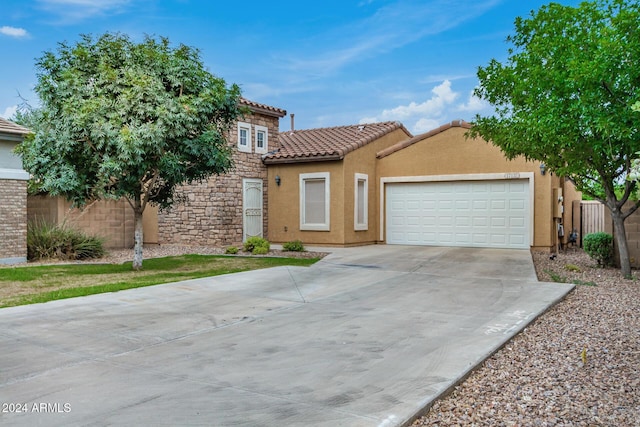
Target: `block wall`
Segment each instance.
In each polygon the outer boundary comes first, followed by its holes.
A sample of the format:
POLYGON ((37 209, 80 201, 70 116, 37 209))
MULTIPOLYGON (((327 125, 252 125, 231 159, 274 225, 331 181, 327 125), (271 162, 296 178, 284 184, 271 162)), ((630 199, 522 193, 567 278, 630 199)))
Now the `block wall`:
POLYGON ((0 262, 5 263, 21 262, 26 261, 27 249, 27 181, 23 180, 0 179, 0 237, 0 262))

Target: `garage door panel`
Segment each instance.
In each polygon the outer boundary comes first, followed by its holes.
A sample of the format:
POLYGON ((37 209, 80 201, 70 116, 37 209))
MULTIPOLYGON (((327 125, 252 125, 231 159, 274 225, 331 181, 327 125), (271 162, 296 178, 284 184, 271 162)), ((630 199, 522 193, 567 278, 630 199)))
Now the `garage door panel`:
POLYGON ((440 182, 390 184, 386 185, 387 203, 387 242, 391 244, 406 244, 425 245, 528 248, 530 241, 530 206, 528 180, 499 180, 491 181, 440 182))

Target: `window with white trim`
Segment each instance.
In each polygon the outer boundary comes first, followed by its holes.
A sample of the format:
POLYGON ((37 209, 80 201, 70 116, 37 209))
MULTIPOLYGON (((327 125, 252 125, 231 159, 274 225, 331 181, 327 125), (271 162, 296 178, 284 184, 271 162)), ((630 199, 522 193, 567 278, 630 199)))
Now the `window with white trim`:
POLYGON ((300 230, 321 231, 330 231, 330 174, 327 172, 318 173, 300 174, 300 230))
POLYGON ((248 123, 238 122, 238 150, 242 152, 246 152, 251 153, 251 125, 248 123))
POLYGON ((267 153, 268 149, 268 129, 267 127, 255 125, 255 153, 267 153))
POLYGON ((355 174, 354 209, 354 229, 357 231, 364 230, 368 230, 368 175, 357 173, 355 174))

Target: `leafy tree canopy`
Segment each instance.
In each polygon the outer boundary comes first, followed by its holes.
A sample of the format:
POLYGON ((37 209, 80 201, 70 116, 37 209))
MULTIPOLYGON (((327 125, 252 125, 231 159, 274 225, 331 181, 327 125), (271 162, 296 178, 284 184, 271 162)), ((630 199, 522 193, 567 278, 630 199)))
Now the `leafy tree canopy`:
POLYGON ((606 191, 613 193, 615 183, 624 182, 631 161, 640 149, 640 118, 630 110, 629 106, 640 99, 640 7, 634 0, 584 2, 577 8, 551 3, 526 19, 516 18, 515 33, 506 39, 512 46, 508 51, 508 59, 504 64, 494 60, 477 72, 481 83, 475 94, 496 106, 495 116, 477 117, 471 135, 479 135, 499 146, 509 158, 519 156, 544 162, 549 169, 562 176, 570 177, 580 189, 601 200, 606 200, 606 191))
POLYGON ((125 35, 107 33, 94 40, 91 35, 83 35, 75 45, 60 43, 56 52, 46 52, 37 60, 38 80, 35 90, 41 100, 41 107, 21 116, 23 122, 35 131, 19 148, 25 169, 31 173, 38 189, 53 195, 62 195, 80 206, 90 200, 126 197, 135 212, 135 238, 134 269, 142 267, 142 214, 148 202, 168 207, 176 200, 176 186, 226 172, 232 167, 230 152, 226 139, 229 129, 241 112, 239 108, 240 90, 237 85, 227 86, 224 80, 214 76, 206 70, 196 49, 183 45, 172 47, 167 39, 146 37, 142 43, 134 43, 125 35))
POLYGON ((470 136, 480 136, 498 146, 509 159, 519 156, 545 163, 548 169, 571 179, 582 192, 603 202, 611 210, 623 274, 630 275, 629 259, 624 231, 624 219, 638 208, 636 204, 624 211, 623 207, 637 184, 628 178, 633 161, 640 149, 640 117, 630 107, 640 100, 640 4, 634 0, 596 0, 573 7, 550 3, 526 18, 516 18, 515 33, 506 39, 510 46, 507 59, 504 64, 494 59, 485 67, 480 67, 478 73, 480 84, 474 94, 496 106, 494 115, 476 118, 470 136))
POLYGON ((53 195, 63 195, 80 206, 92 199, 126 197, 130 200, 142 200, 143 205, 152 202, 166 207, 173 203, 177 185, 203 179, 226 171, 232 166, 225 134, 238 115, 239 87, 234 84, 228 89, 223 79, 215 77, 204 68, 197 50, 183 45, 173 49, 166 38, 154 39, 147 36, 141 44, 134 43, 126 35, 106 33, 95 40, 89 35, 83 35, 75 46, 60 42, 57 52, 47 52, 37 60, 38 82, 35 89, 41 101, 41 107, 22 119, 36 131, 20 148, 25 167, 34 177, 39 189, 53 195))

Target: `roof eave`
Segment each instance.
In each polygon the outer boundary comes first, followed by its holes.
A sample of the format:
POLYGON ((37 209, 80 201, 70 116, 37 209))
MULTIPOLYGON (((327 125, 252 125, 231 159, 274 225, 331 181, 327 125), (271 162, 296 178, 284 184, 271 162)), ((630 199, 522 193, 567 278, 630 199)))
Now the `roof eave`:
POLYGON ((266 165, 281 164, 288 164, 309 163, 316 162, 335 161, 339 161, 344 159, 344 155, 336 154, 330 155, 314 156, 294 157, 272 158, 264 158, 262 162, 266 165))

